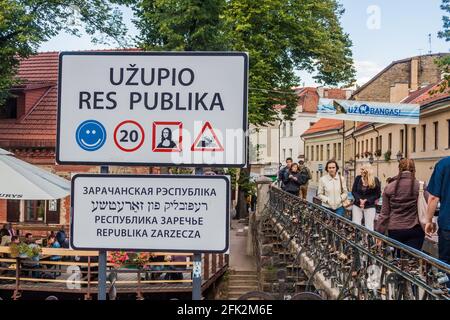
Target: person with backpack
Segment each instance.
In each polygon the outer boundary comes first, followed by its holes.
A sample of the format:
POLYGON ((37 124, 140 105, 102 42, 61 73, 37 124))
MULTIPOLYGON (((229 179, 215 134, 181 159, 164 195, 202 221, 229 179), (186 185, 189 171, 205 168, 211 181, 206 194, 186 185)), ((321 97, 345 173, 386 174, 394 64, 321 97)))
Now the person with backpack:
POLYGON ((361 167, 361 174, 356 177, 352 189, 354 200, 352 208, 352 221, 360 225, 362 221, 362 217, 364 216, 364 223, 365 227, 372 231, 374 230, 374 223, 376 212, 375 204, 376 200, 380 198, 381 194, 381 185, 378 178, 373 175, 372 165, 368 164, 361 167))
POLYGON ((299 160, 299 171, 301 176, 301 180, 305 181, 300 187, 299 197, 304 200, 308 199, 307 198, 308 187, 308 183, 312 176, 310 169, 306 166, 303 160, 299 160))
POLYGON ((278 175, 278 180, 280 184, 281 189, 285 191, 285 187, 284 182, 286 179, 289 172, 291 166, 293 162, 292 158, 287 158, 286 161, 286 166, 283 167, 279 170, 278 175))

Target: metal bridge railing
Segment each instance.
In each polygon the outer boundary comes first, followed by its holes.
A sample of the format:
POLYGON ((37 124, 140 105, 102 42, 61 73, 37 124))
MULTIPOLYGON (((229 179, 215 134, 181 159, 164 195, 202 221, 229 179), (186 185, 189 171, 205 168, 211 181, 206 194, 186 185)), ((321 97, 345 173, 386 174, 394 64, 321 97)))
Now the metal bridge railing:
POLYGON ((450 266, 426 254, 376 232, 371 231, 318 205, 304 201, 271 185, 269 203, 269 216, 275 219, 290 236, 291 240, 295 242, 308 257, 314 261, 315 269, 311 278, 318 272, 331 281, 331 286, 339 290, 338 299, 373 300, 379 299, 388 300, 450 300, 450 295, 446 286, 450 272, 450 266))

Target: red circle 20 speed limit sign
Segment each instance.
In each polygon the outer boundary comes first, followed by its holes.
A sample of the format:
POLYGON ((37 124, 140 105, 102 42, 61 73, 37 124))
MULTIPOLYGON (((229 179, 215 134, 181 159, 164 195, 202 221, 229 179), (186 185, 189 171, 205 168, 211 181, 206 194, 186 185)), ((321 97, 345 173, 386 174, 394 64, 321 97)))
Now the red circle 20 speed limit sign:
POLYGON ((145 136, 143 127, 137 122, 132 120, 126 120, 117 125, 114 131, 114 141, 116 146, 123 151, 128 152, 132 152, 137 150, 143 145, 145 136))

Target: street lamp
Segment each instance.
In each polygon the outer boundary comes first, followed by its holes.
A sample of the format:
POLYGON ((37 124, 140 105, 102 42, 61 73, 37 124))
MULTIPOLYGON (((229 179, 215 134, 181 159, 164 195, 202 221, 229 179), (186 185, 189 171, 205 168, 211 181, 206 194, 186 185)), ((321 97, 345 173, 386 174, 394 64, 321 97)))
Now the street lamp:
POLYGON ((402 152, 398 151, 397 155, 396 155, 398 162, 403 158, 403 156, 402 152))

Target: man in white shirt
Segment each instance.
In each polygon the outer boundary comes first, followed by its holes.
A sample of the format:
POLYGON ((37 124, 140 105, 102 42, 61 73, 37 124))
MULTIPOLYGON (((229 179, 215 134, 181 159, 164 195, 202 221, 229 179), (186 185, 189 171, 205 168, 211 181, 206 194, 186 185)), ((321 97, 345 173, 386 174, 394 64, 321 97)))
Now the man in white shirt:
POLYGON ((339 168, 338 164, 335 160, 331 160, 326 163, 325 169, 327 174, 320 178, 318 192, 318 196, 322 202, 322 206, 332 211, 341 216, 344 216, 345 212, 345 208, 343 207, 343 203, 348 197, 348 192, 345 180, 338 172, 339 168))

